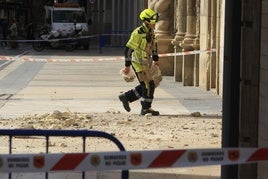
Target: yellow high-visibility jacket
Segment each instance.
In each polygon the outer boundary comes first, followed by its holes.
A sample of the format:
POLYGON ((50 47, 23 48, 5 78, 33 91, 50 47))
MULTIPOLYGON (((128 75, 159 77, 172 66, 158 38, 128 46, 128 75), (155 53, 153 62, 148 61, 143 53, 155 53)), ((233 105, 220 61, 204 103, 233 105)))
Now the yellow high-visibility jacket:
POLYGON ((131 34, 131 36, 129 40, 126 45, 129 48, 133 50, 132 57, 131 62, 132 60, 132 65, 134 66, 137 71, 142 71, 144 67, 141 67, 141 65, 148 65, 150 57, 152 52, 153 36, 154 35, 151 35, 148 28, 143 24, 143 25, 136 28, 131 34), (148 42, 148 38, 152 38, 149 40, 148 42))

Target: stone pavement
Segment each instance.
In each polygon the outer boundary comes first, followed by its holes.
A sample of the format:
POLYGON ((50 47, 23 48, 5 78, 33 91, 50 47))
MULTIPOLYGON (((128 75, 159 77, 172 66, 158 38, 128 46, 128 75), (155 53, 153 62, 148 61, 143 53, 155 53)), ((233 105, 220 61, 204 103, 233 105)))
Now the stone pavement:
MULTIPOLYGON (((47 62, 47 60, 66 58, 66 52, 62 52, 65 57, 59 52, 55 55, 50 54, 53 53, 46 51, 38 55, 34 52, 22 55, 23 58, 29 59, 38 56, 39 61, 32 63, 23 61, 18 59, 0 71, 1 93, 9 94, 13 96, 0 108, 0 117, 12 117, 36 113, 53 112, 54 109, 66 111, 67 110, 83 112, 106 112, 109 110, 115 110, 125 112, 118 98, 119 94, 132 88, 138 84, 137 80, 131 83, 126 83, 119 74, 119 70, 124 66, 124 61, 119 59, 122 49, 115 49, 105 48, 101 55, 98 48, 90 50, 89 54, 83 54, 87 52, 77 50, 79 57, 72 57, 73 61, 67 62, 47 62), (95 59, 91 61, 75 61, 74 58, 80 59, 95 59)), ((178 82, 174 82, 173 77, 169 76, 164 76, 160 86, 156 88, 153 108, 160 111, 161 115, 188 115, 195 112, 199 112, 203 115, 221 116, 222 101, 221 97, 213 92, 205 90, 199 87, 185 86, 178 82)), ((132 109, 131 113, 140 114, 140 103, 137 101, 130 104, 132 109)))

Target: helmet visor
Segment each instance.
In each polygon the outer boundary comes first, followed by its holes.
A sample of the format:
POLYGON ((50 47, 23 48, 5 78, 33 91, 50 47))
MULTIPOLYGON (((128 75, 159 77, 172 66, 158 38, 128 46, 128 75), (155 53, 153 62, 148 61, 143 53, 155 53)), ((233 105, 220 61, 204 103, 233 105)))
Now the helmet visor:
POLYGON ((158 20, 159 16, 158 13, 155 13, 154 15, 150 17, 150 21, 148 21, 152 24, 155 24, 158 20))

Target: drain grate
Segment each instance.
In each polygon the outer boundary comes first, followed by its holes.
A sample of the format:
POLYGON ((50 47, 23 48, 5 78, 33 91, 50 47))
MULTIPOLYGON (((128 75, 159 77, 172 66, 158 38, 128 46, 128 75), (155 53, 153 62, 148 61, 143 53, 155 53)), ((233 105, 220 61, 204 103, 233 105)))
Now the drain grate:
POLYGON ((0 100, 8 100, 15 94, 0 94, 0 100))

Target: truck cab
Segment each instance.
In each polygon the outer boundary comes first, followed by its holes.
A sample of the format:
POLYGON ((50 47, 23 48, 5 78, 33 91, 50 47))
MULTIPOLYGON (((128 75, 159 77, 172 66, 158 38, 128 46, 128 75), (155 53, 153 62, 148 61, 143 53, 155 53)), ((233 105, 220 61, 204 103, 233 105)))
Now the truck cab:
POLYGON ((82 26, 82 30, 81 34, 86 37, 84 38, 79 38, 79 45, 82 45, 84 49, 88 49, 89 47, 89 38, 85 38, 89 35, 89 25, 88 21, 84 7, 80 7, 78 4, 62 3, 54 3, 54 5, 52 6, 45 6, 45 16, 47 25, 50 26, 51 30, 59 32, 61 36, 65 36, 69 34, 70 34, 76 30, 76 25, 82 26))

